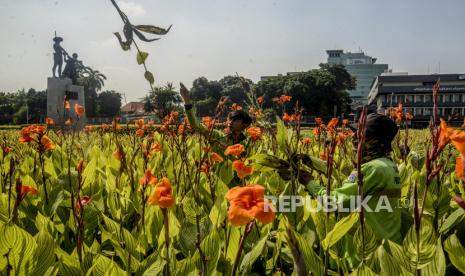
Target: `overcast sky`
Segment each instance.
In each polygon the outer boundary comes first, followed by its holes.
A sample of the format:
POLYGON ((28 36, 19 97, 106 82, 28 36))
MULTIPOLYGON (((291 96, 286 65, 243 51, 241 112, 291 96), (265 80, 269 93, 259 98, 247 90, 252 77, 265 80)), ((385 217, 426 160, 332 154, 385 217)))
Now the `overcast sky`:
MULTIPOLYGON (((317 67, 320 62, 326 61, 326 49, 363 50, 367 54, 378 58, 378 63, 387 63, 395 71, 409 72, 409 74, 438 72, 445 73, 465 73, 465 0, 392 0, 388 1, 374 0, 227 0, 119 0, 120 7, 128 14, 133 24, 150 24, 166 27, 173 23, 171 31, 159 41, 148 43, 139 42, 141 49, 149 53, 147 65, 154 74, 157 86, 172 81, 177 87, 180 80, 190 86, 195 78, 203 76, 215 81, 226 75, 238 73, 257 82, 262 75, 272 75, 289 71, 302 71, 317 67)), ((54 31, 64 38, 63 47, 70 52, 77 52, 85 64, 104 73, 108 78, 104 88, 125 93, 127 101, 137 100, 146 94, 149 87, 143 76, 143 67, 136 64, 135 51, 123 52, 112 32, 122 31, 123 23, 109 0, 0 0, 0 91, 12 92, 24 88, 46 89, 46 78, 51 76, 54 31)))

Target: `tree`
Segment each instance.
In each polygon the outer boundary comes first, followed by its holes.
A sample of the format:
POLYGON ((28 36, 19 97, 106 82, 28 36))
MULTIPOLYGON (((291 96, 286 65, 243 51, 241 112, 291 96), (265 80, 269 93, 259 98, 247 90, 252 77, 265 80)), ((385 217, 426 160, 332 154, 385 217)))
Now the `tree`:
POLYGON ((104 80, 106 80, 106 76, 98 71, 91 68, 83 66, 79 68, 79 78, 78 83, 84 87, 86 114, 89 117, 95 117, 97 114, 97 92, 101 90, 104 86, 104 80))
POLYGON ((214 115, 215 108, 222 95, 221 93, 223 89, 222 85, 217 81, 210 81, 204 77, 200 77, 194 80, 193 85, 191 89, 191 97, 194 103, 198 116, 214 115))
POLYGON ((46 91, 37 91, 32 88, 27 91, 21 90, 15 93, 0 93, 0 124, 24 124, 29 121, 31 123, 39 123, 44 122, 46 114, 46 91))
POLYGON ((304 108, 304 114, 308 115, 327 116, 333 115, 334 107, 337 107, 338 113, 346 112, 350 110, 350 101, 349 94, 345 91, 355 89, 355 79, 348 74, 344 67, 339 65, 320 64, 320 68, 284 76, 281 75, 260 81, 254 86, 253 91, 255 95, 264 97, 264 108, 272 108, 279 111, 278 107, 272 103, 272 99, 281 95, 286 94, 292 96, 292 100, 284 106, 288 109, 292 108, 298 102, 300 106, 304 108))
POLYGON ((98 94, 97 102, 98 104, 98 115, 102 117, 113 117, 119 114, 120 113, 121 105, 121 98, 122 98, 121 94, 112 90, 108 91, 104 91, 98 94))
POLYGON ((219 82, 222 88, 221 95, 223 96, 227 96, 231 102, 236 103, 242 106, 247 104, 248 100, 247 92, 249 93, 253 84, 252 80, 239 76, 227 76, 222 78, 219 82))
POLYGON ((155 111, 157 116, 161 119, 170 114, 170 112, 175 110, 179 108, 179 104, 183 101, 172 83, 168 82, 165 86, 158 87, 154 87, 144 99, 144 108, 146 112, 151 112, 155 111))

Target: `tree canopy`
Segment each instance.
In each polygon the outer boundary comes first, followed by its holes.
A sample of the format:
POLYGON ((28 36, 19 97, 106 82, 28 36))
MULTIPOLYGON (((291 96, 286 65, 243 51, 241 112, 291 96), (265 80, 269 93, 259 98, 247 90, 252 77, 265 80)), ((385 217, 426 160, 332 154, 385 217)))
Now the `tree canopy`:
POLYGON ((155 112, 157 116, 161 119, 168 115, 172 111, 178 108, 182 100, 178 92, 175 88, 173 84, 168 82, 166 85, 162 86, 154 87, 144 99, 144 108, 146 112, 155 112))
POLYGON ((191 91, 191 95, 199 116, 212 115, 216 105, 221 96, 228 96, 230 101, 244 106, 248 102, 250 93, 254 94, 256 97, 263 96, 264 100, 263 108, 268 109, 276 109, 279 113, 278 107, 273 104, 272 99, 281 95, 286 94, 292 96, 292 100, 286 104, 286 108, 292 108, 298 102, 300 106, 304 108, 304 115, 310 115, 327 116, 332 115, 336 106, 338 114, 350 111, 350 97, 346 90, 351 90, 355 88, 355 79, 345 70, 344 66, 340 65, 320 64, 320 68, 302 72, 275 76, 262 80, 255 84, 249 79, 239 76, 227 76, 218 81, 211 81, 204 77, 200 77, 194 80, 191 91))

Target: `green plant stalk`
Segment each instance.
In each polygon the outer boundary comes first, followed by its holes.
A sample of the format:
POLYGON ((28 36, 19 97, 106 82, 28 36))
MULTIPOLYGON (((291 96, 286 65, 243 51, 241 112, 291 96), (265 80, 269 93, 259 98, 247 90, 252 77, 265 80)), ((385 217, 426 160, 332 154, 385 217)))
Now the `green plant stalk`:
POLYGON ((200 217, 198 214, 196 217, 196 232, 197 230, 196 237, 196 242, 195 244, 200 255, 201 263, 201 270, 199 274, 200 276, 204 276, 207 270, 207 262, 206 257, 204 253, 201 248, 201 242, 200 223, 200 217))
MULTIPOLYGON (((365 141, 366 121, 367 113, 367 109, 366 105, 363 109, 361 116, 358 123, 357 134, 358 143, 357 148, 357 172, 358 194, 361 202, 363 202, 363 174, 361 168, 362 161, 363 155, 363 145, 365 141)), ((365 246, 364 225, 364 211, 362 206, 360 206, 359 222, 360 224, 362 236, 362 241, 363 247, 365 246)), ((365 262, 365 256, 362 256, 362 261, 365 262)))
POLYGON ((237 269, 239 265, 240 260, 242 251, 244 246, 245 240, 248 235, 252 230, 254 225, 254 221, 251 221, 246 225, 244 235, 242 235, 241 239, 240 239, 238 251, 237 251, 233 267, 231 272, 231 276, 235 276, 236 274, 237 269))
MULTIPOLYGON (((326 196, 326 200, 329 200, 331 191, 331 180, 333 169, 333 155, 334 155, 337 142, 336 141, 336 135, 333 135, 331 142, 330 148, 325 148, 327 159, 327 175, 326 196)), ((329 261, 329 247, 325 252, 325 260, 324 275, 328 275, 329 261)), ((329 230, 329 222, 330 212, 326 211, 325 222, 325 236, 328 234, 329 230)))
POLYGON ((169 212, 167 208, 161 208, 163 215, 163 220, 164 226, 165 232, 164 230, 165 239, 166 255, 167 259, 167 263, 165 269, 165 275, 168 276, 170 275, 170 258, 169 249, 170 245, 169 228, 169 212))
POLYGON ((413 184, 414 186, 414 219, 415 227, 416 243, 417 259, 415 264, 415 268, 416 274, 418 276, 422 275, 420 269, 418 269, 418 265, 420 253, 420 243, 419 241, 420 237, 421 217, 421 213, 419 212, 418 199, 418 191, 416 182, 415 180, 413 184))

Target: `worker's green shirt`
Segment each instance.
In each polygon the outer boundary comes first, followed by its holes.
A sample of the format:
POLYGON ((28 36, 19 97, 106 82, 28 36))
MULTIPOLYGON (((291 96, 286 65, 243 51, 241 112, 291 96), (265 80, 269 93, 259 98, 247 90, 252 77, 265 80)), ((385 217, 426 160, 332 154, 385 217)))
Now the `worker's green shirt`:
MULTIPOLYGON (((401 188, 400 179, 396 165, 389 158, 381 157, 362 164, 361 169, 363 176, 363 191, 364 197, 369 195, 372 196, 367 205, 372 210, 369 212, 365 209, 365 217, 367 221, 379 237, 383 239, 388 239, 397 242, 401 242, 401 209, 399 205, 399 200, 401 193, 401 188), (380 202, 380 197, 384 197, 387 201, 380 202), (382 208, 376 210, 380 203, 382 208), (391 207, 388 211, 386 207, 391 207)), ((343 183, 341 187, 331 191, 331 198, 344 206, 350 201, 350 198, 358 195, 358 185, 356 172, 353 172, 343 183)), ((325 195, 325 188, 313 186, 310 190, 315 195, 325 195)))

